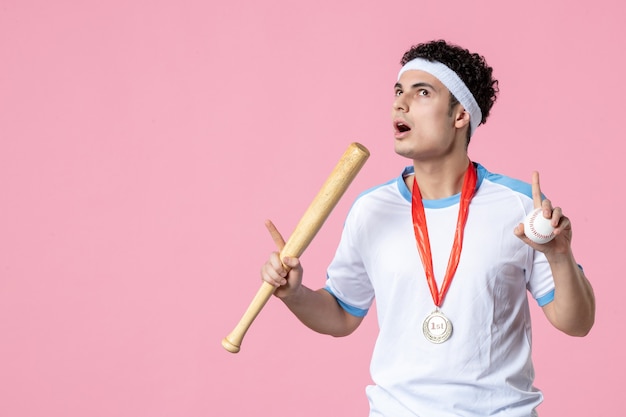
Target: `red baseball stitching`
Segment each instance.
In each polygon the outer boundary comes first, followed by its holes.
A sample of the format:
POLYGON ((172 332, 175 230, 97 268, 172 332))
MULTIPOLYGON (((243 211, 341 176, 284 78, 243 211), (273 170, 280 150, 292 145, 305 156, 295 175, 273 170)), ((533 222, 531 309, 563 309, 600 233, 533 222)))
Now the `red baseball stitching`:
POLYGON ((547 235, 540 233, 535 229, 534 222, 536 218, 541 212, 541 210, 537 210, 533 212, 529 221, 530 228, 532 233, 536 236, 542 239, 548 239, 553 236, 553 232, 550 233, 550 235, 547 235))

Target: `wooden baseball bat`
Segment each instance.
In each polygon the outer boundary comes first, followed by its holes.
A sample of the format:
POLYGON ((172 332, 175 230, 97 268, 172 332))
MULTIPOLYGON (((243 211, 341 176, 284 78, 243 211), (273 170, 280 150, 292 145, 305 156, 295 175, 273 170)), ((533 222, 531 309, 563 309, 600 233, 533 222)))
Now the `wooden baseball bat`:
MULTIPOLYGON (((294 231, 280 251, 280 259, 287 257, 300 257, 320 229, 327 218, 360 170, 370 155, 369 150, 359 143, 352 143, 345 152, 300 220, 294 231)), ((260 288, 239 322, 230 334, 222 340, 222 346, 231 353, 239 352, 242 340, 254 320, 260 312, 275 290, 275 287, 264 281, 260 288)))

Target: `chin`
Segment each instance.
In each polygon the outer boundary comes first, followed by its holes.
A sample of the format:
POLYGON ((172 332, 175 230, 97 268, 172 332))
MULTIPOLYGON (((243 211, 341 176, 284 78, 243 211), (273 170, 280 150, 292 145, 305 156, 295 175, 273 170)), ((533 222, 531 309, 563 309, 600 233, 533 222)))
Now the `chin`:
POLYGON ((398 140, 396 140, 394 144, 394 149, 395 153, 402 157, 411 158, 413 151, 410 146, 406 143, 398 140))

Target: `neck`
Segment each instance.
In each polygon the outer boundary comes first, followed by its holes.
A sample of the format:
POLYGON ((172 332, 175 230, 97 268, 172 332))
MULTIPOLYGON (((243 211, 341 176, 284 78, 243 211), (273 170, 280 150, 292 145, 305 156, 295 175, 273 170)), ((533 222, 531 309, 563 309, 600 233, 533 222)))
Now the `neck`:
POLYGON ((469 159, 466 153, 456 158, 443 161, 421 161, 415 160, 413 164, 416 176, 407 178, 407 184, 412 190, 413 181, 417 180, 422 198, 428 200, 432 200, 446 198, 460 193, 462 188, 464 175, 467 170, 469 159))

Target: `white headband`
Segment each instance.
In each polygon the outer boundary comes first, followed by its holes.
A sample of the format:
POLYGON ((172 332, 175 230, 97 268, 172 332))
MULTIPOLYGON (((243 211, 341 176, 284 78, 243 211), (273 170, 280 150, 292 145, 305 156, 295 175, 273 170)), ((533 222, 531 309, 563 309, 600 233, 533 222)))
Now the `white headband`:
POLYGON ((401 69, 398 75, 398 80, 405 71, 412 70, 420 70, 428 73, 437 78, 454 96, 470 115, 470 137, 482 121, 482 113, 474 97, 465 84, 455 72, 445 65, 437 61, 430 61, 420 58, 416 58, 406 63, 401 69))

